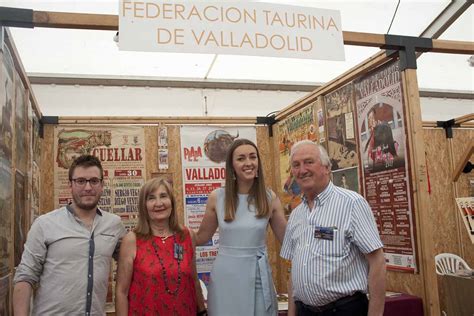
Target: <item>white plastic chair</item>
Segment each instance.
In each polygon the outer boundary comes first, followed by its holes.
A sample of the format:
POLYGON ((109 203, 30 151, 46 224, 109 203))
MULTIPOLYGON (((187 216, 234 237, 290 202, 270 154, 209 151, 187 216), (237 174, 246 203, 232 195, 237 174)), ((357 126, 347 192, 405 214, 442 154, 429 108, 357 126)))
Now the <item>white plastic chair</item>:
POLYGON ((205 284, 202 280, 199 280, 202 291, 202 293, 205 301, 206 299, 207 301, 207 297, 208 293, 207 288, 205 284))
POLYGON ((437 275, 453 274, 462 269, 470 270, 470 268, 466 262, 460 257, 454 254, 446 253, 435 255, 436 271, 437 275))

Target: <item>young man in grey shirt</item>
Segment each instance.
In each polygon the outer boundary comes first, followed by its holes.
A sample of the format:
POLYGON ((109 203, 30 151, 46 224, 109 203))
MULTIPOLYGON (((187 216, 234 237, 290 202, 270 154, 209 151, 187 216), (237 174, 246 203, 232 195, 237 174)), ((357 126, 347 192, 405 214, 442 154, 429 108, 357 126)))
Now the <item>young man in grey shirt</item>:
POLYGON ((17 268, 14 279, 13 307, 15 316, 29 316, 31 294, 34 287, 38 285, 33 306, 33 315, 105 315, 105 306, 111 257, 117 254, 120 240, 126 232, 119 216, 100 210, 97 206, 103 190, 103 170, 100 162, 95 156, 84 155, 77 158, 72 164, 69 170, 69 178, 72 197, 72 203, 41 216, 34 222, 29 232, 21 262, 17 268))

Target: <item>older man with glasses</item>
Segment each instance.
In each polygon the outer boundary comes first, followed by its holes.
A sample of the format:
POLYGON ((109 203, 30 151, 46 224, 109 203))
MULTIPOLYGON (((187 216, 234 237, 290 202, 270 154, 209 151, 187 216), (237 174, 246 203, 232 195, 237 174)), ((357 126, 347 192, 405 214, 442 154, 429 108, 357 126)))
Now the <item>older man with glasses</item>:
POLYGON ((117 255, 121 238, 125 235, 126 231, 119 216, 100 210, 97 206, 103 191, 103 169, 99 160, 92 155, 84 155, 77 158, 72 164, 69 170, 69 178, 72 197, 71 204, 48 213, 35 220, 29 232, 21 262, 17 268, 14 279, 15 286, 13 296, 14 315, 29 315, 31 294, 34 287, 39 286, 34 299, 32 315, 105 315, 105 307, 111 259, 117 255))

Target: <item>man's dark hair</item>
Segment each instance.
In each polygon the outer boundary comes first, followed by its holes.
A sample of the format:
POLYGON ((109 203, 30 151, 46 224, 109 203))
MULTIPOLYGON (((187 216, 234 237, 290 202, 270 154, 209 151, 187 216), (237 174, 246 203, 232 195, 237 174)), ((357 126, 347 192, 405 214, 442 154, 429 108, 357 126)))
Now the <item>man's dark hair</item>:
POLYGON ((74 160, 69 169, 69 179, 71 182, 73 174, 76 167, 83 167, 85 168, 90 167, 94 167, 94 166, 98 167, 100 171, 100 176, 102 180, 103 178, 103 169, 100 160, 96 157, 92 155, 82 155, 80 156, 74 160))

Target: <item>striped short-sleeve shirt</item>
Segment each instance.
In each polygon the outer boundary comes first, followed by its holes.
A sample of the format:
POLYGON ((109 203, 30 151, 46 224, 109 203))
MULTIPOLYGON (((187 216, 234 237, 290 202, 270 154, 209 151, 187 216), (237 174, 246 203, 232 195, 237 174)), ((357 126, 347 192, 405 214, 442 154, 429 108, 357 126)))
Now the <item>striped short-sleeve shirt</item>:
POLYGON ((364 255, 383 247, 370 206, 362 196, 355 192, 337 187, 330 182, 326 189, 315 198, 313 209, 310 210, 306 200, 293 210, 289 220, 281 252, 281 257, 292 261, 292 270, 291 274, 294 298, 308 305, 321 306, 359 291, 367 293, 368 283, 368 263, 364 255), (315 238, 315 229, 322 229, 331 228, 333 232, 333 240, 315 238))

